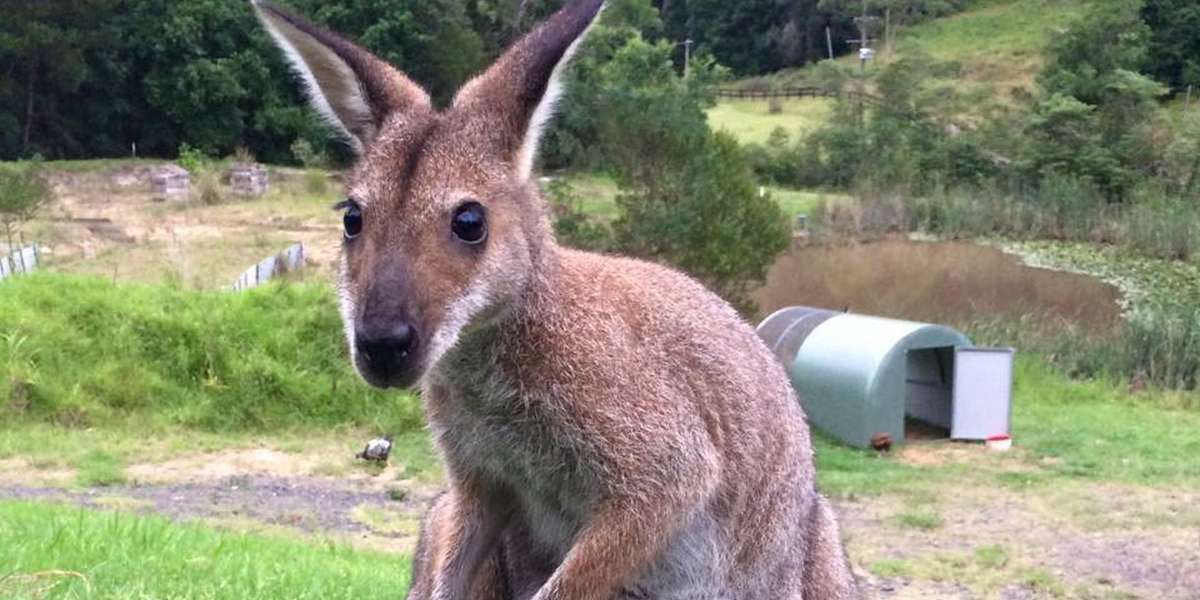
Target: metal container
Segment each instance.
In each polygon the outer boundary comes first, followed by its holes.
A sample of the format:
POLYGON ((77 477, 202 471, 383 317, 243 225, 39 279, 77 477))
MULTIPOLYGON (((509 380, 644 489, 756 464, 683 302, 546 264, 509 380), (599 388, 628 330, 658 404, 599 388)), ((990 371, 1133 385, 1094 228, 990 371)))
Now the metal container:
POLYGON ((975 349, 966 335, 945 326, 858 315, 807 307, 790 307, 773 314, 761 324, 757 332, 785 365, 812 426, 850 445, 869 448, 874 440, 886 439, 900 444, 918 437, 981 440, 993 435, 1009 433, 1013 350, 975 349))

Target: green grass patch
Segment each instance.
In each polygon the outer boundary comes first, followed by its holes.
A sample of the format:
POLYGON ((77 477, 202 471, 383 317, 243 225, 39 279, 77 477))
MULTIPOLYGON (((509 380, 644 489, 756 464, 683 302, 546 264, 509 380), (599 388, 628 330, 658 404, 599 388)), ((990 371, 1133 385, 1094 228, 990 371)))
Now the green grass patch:
POLYGON ((804 136, 824 123, 832 111, 832 101, 824 98, 788 99, 781 102, 782 111, 771 115, 769 102, 762 100, 723 100, 708 111, 709 123, 714 130, 723 130, 729 132, 743 144, 765 144, 775 128, 782 128, 794 138, 804 136))
POLYGON ((195 598, 240 600, 363 599, 400 597, 408 585, 408 559, 385 554, 355 551, 332 542, 309 544, 281 537, 222 532, 193 524, 174 524, 166 520, 115 513, 94 512, 60 506, 0 502, 0 597, 24 600, 60 598, 130 600, 149 598, 195 598))
POLYGON ((92 450, 83 456, 78 465, 79 471, 76 478, 76 484, 82 487, 104 487, 122 484, 126 482, 123 462, 118 458, 101 450, 92 450))
POLYGON ((769 192, 778 203, 788 217, 804 214, 809 216, 810 221, 818 217, 822 206, 826 201, 845 199, 843 195, 792 189, 779 187, 768 187, 769 192))
POLYGON ((906 528, 928 531, 939 529, 943 526, 944 522, 941 516, 929 508, 919 508, 921 509, 907 510, 896 515, 894 519, 897 524, 906 528))
MULTIPOLYGON (((565 182, 571 189, 573 195, 578 198, 583 213, 598 220, 610 222, 619 217, 620 213, 616 200, 621 191, 613 177, 601 174, 574 172, 562 176, 565 182)), ((792 189, 774 186, 767 186, 767 190, 778 203, 789 218, 799 214, 815 216, 824 201, 836 198, 846 198, 843 195, 792 189)))
POLYGON ((1027 459, 1029 468, 1018 472, 981 465, 946 464, 917 466, 906 464, 894 455, 848 448, 816 433, 818 484, 831 497, 850 499, 887 495, 913 499, 916 507, 898 516, 898 525, 929 530, 940 526, 940 517, 920 505, 928 496, 928 490, 952 481, 955 485, 1001 485, 1018 489, 1065 484, 1071 482, 1106 481, 1145 485, 1200 485, 1200 440, 1194 433, 1200 430, 1200 411, 1166 408, 1158 397, 1171 395, 1166 392, 1149 391, 1134 398, 1122 384, 1103 380, 1071 381, 1041 355, 1018 355, 1014 394, 1013 429, 1015 443, 1027 459))
POLYGON ((115 285, 101 280, 44 274, 5 282, 0 292, 0 414, 16 420, 52 423, 74 428, 123 423, 134 417, 151 422, 192 426, 211 431, 277 429, 350 423, 398 433, 420 426, 419 406, 411 395, 373 391, 357 379, 346 358, 345 341, 332 289, 320 284, 275 284, 240 294, 221 292, 201 293, 170 286, 115 285))

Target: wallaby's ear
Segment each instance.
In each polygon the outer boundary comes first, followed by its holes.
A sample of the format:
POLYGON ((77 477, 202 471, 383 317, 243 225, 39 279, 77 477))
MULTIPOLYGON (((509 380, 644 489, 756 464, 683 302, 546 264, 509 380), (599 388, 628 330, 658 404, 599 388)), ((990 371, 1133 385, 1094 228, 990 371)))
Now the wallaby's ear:
POLYGON ((563 70, 605 5, 605 0, 574 0, 514 45, 487 71, 462 88, 454 103, 454 110, 469 113, 475 118, 488 119, 496 150, 513 163, 519 177, 528 178, 531 174, 542 130, 553 115, 555 105, 562 92, 560 77, 563 70))
POLYGON ((376 135, 388 115, 398 112, 421 111, 432 107, 428 94, 396 69, 364 49, 333 33, 312 24, 263 0, 250 0, 257 14, 267 30, 286 55, 293 67, 304 80, 312 106, 336 129, 345 136, 359 155, 376 135))

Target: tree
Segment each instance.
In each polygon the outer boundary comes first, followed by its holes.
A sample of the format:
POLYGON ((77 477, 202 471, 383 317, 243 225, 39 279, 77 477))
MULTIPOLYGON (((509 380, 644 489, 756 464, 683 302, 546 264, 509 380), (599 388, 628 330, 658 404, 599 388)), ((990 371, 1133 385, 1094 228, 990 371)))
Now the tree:
POLYGON ((115 0, 81 0, 76 2, 33 0, 14 0, 6 4, 4 19, 0 20, 0 111, 7 114, 0 118, 0 156, 28 156, 46 149, 49 144, 43 140, 49 138, 60 144, 77 145, 77 141, 70 132, 59 127, 53 116, 57 109, 56 100, 62 95, 77 92, 88 76, 88 66, 85 55, 86 49, 104 35, 101 28, 94 28, 96 16, 109 14, 115 0))
POLYGON ((1192 85, 1200 88, 1200 4, 1192 0, 1147 0, 1141 11, 1141 16, 1153 34, 1150 40, 1147 72, 1159 81, 1178 90, 1192 85))
POLYGON ((695 62, 688 79, 682 78, 672 60, 673 44, 663 41, 652 43, 633 36, 599 70, 598 96, 604 117, 598 125, 599 144, 615 170, 621 190, 618 200, 620 215, 613 227, 618 251, 670 263, 701 279, 725 298, 745 308, 750 306, 749 291, 764 279, 768 267, 789 242, 787 221, 775 201, 759 195, 750 168, 736 141, 725 134, 712 134, 703 111, 711 104, 710 83, 723 75, 721 70, 702 56, 695 62))
POLYGON ((0 169, 0 223, 4 229, 5 239, 11 253, 16 247, 16 241, 14 237, 21 225, 33 217, 42 206, 49 202, 52 196, 52 190, 41 176, 38 162, 19 164, 15 168, 0 169))
POLYGON ((1098 186, 1113 200, 1124 199, 1137 180, 1152 176, 1160 157, 1153 138, 1153 127, 1159 112, 1158 99, 1166 93, 1166 88, 1139 72, 1147 66, 1150 30, 1141 18, 1141 0, 1113 0, 1094 6, 1064 34, 1053 39, 1047 51, 1047 64, 1038 78, 1040 95, 1035 105, 1029 131, 1033 144, 1034 169, 1041 175, 1054 174, 1086 178, 1098 186))

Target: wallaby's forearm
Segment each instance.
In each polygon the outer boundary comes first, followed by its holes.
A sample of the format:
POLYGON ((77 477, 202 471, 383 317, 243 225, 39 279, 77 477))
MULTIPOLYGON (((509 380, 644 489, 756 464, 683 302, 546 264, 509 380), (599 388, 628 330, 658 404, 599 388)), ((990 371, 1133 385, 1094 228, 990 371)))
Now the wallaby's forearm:
POLYGON ((501 533, 509 519, 506 512, 499 509, 480 495, 478 488, 469 484, 458 488, 448 496, 441 522, 432 524, 433 531, 429 532, 437 539, 437 547, 431 549, 431 572, 433 576, 431 600, 469 600, 469 594, 481 567, 494 551, 501 533))

